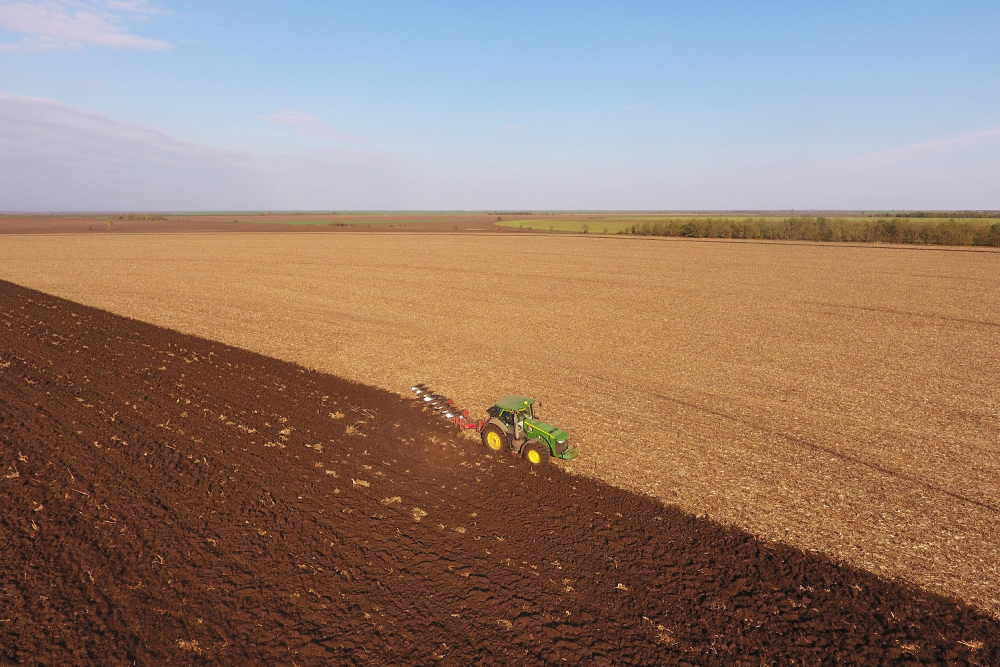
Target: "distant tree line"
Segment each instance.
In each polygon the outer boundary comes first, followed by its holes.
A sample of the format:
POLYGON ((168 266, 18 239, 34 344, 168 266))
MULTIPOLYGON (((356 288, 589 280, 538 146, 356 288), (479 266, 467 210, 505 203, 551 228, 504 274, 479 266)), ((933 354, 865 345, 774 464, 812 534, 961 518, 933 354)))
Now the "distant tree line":
POLYGON ((168 219, 162 215, 125 214, 123 214, 116 217, 120 220, 139 221, 164 221, 168 219))
POLYGON ((913 220, 908 218, 882 217, 867 219, 799 216, 782 218, 682 218, 636 224, 623 233, 644 236, 821 241, 980 246, 1000 247, 1000 221, 990 224, 979 222, 913 220))
POLYGON ((885 217, 904 218, 936 218, 961 219, 1000 218, 1000 211, 914 211, 912 212, 895 212, 884 215, 885 217))

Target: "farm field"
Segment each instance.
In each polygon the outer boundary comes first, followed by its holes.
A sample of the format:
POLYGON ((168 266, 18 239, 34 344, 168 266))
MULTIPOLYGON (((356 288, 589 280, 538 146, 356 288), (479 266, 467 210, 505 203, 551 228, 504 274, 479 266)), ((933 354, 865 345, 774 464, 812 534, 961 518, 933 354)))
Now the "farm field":
POLYGON ((1000 253, 971 250, 519 235, 363 234, 297 234, 0 236, 0 279, 159 325, 231 344, 398 393, 421 379, 472 408, 485 408, 499 395, 516 391, 540 397, 544 416, 569 431, 582 456, 562 467, 748 530, 759 537, 825 553, 861 568, 969 602, 1000 617, 1000 385, 1000 253))
POLYGON ((483 214, 352 213, 313 213, 231 212, 225 213, 136 214, 18 214, 0 215, 0 234, 52 234, 75 233, 96 234, 117 233, 173 233, 300 232, 309 233, 339 231, 395 232, 400 230, 434 232, 497 231, 497 216, 483 214))
POLYGON ((343 231, 374 233, 410 233, 525 232, 619 234, 649 236, 874 243, 1000 247, 1000 218, 986 217, 991 213, 974 213, 980 217, 932 217, 926 212, 915 212, 913 217, 885 216, 819 212, 795 215, 778 212, 745 213, 735 212, 696 213, 502 212, 250 212, 214 213, 0 214, 0 234, 77 233, 155 233, 320 232, 343 231))
POLYGON ((786 546, 764 544, 746 534, 593 480, 568 475, 552 466, 540 470, 466 442, 445 422, 406 398, 203 339, 182 335, 0 281, 0 507, 0 662, 54 664, 530 665, 817 664, 850 659, 865 664, 891 664, 903 659, 953 664, 994 664, 1000 657, 1000 623, 964 606, 881 581, 874 576, 786 546))

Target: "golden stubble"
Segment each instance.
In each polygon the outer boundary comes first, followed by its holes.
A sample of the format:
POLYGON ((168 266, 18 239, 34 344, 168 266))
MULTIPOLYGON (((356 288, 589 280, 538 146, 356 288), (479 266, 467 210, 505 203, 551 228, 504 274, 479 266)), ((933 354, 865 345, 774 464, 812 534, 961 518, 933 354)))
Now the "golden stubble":
POLYGON ((505 393, 527 393, 543 400, 542 415, 568 431, 582 456, 564 467, 742 527, 759 536, 821 551, 879 574, 959 597, 1000 617, 1000 452, 1000 253, 930 248, 715 242, 542 235, 219 234, 199 235, 0 237, 0 278, 110 311, 260 352, 404 394, 415 381, 424 381, 477 412, 505 393))

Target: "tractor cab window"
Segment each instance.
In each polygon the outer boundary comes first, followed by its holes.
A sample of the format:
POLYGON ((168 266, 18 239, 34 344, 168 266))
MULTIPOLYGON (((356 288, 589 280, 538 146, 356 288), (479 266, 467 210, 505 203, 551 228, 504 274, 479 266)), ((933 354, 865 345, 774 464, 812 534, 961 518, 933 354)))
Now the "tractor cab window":
POLYGON ((499 419, 504 423, 513 429, 514 423, 514 416, 512 412, 507 410, 501 410, 499 414, 499 419))

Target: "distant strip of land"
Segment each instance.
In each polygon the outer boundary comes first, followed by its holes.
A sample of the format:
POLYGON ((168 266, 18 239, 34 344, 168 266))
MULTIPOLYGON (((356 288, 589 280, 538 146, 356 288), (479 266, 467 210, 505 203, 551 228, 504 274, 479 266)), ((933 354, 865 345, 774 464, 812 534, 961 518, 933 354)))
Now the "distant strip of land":
POLYGON ((0 215, 0 234, 136 232, 143 233, 214 232, 328 232, 333 231, 408 232, 534 232, 761 240, 1000 247, 1000 211, 832 211, 639 212, 423 211, 295 212, 252 211, 246 212, 19 214, 0 215))

